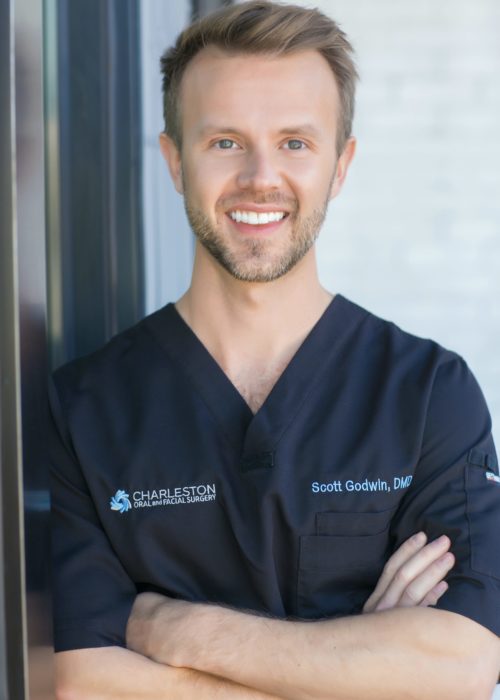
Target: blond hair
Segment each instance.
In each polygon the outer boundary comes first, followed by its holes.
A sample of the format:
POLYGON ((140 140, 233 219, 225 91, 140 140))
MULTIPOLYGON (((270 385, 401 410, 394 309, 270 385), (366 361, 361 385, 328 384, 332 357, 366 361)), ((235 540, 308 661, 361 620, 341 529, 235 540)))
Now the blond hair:
POLYGON ((354 51, 345 34, 335 22, 316 9, 308 9, 289 4, 280 4, 264 0, 251 1, 223 8, 191 24, 178 37, 176 43, 163 54, 161 61, 165 131, 180 149, 182 145, 182 128, 179 104, 179 91, 182 78, 187 65, 206 46, 214 46, 229 53, 266 54, 277 56, 308 50, 316 50, 326 59, 335 77, 340 97, 340 123, 337 138, 337 152, 341 154, 347 140, 351 136, 355 102, 355 88, 358 75, 354 61, 354 51))

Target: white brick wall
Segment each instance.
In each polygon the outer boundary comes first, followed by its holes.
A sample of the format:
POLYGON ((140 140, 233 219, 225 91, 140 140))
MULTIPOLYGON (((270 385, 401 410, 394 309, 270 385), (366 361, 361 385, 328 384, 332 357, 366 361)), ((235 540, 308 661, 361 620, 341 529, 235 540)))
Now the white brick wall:
POLYGON ((376 0, 320 0, 313 3, 339 21, 355 45, 361 77, 355 123, 358 151, 344 191, 331 207, 318 247, 321 279, 327 288, 340 291, 381 316, 394 320, 406 330, 435 339, 464 356, 480 382, 493 415, 497 446, 500 442, 500 3, 496 0, 376 0))

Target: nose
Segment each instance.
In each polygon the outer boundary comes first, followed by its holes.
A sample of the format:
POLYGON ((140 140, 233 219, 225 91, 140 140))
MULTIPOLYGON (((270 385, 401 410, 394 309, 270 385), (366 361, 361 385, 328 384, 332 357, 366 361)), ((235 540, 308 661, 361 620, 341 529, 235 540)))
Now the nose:
POLYGON ((274 162, 271 154, 261 151, 254 150, 248 153, 241 171, 238 176, 238 184, 241 189, 250 189, 254 191, 263 191, 277 189, 282 185, 282 178, 276 163, 274 162))

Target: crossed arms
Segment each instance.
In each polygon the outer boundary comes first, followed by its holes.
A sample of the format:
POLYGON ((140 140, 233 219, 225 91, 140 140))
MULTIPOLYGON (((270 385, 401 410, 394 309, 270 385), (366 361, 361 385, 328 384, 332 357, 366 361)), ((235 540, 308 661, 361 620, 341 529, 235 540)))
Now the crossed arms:
POLYGON ((121 698, 166 700, 171 699, 271 700, 278 698, 294 700, 360 700, 384 700, 453 698, 457 700, 489 700, 500 669, 500 644, 497 637, 480 625, 458 614, 428 608, 447 590, 443 578, 453 565, 453 556, 448 553, 449 539, 442 538, 426 545, 424 536, 416 536, 404 543, 388 562, 375 590, 366 603, 363 616, 311 622, 272 619, 212 605, 184 602, 149 593, 137 596, 127 629, 127 649, 112 647, 61 652, 56 655, 57 700, 121 698))

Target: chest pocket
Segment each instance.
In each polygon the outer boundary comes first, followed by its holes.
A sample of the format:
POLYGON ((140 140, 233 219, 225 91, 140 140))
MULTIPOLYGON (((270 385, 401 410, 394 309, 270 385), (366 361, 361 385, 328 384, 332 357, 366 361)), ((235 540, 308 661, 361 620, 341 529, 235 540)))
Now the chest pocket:
POLYGON ((300 617, 308 618, 331 617, 359 612, 375 586, 390 552, 389 526, 393 510, 366 513, 354 512, 330 512, 318 513, 316 517, 316 535, 300 537, 297 594, 297 610, 300 617))

